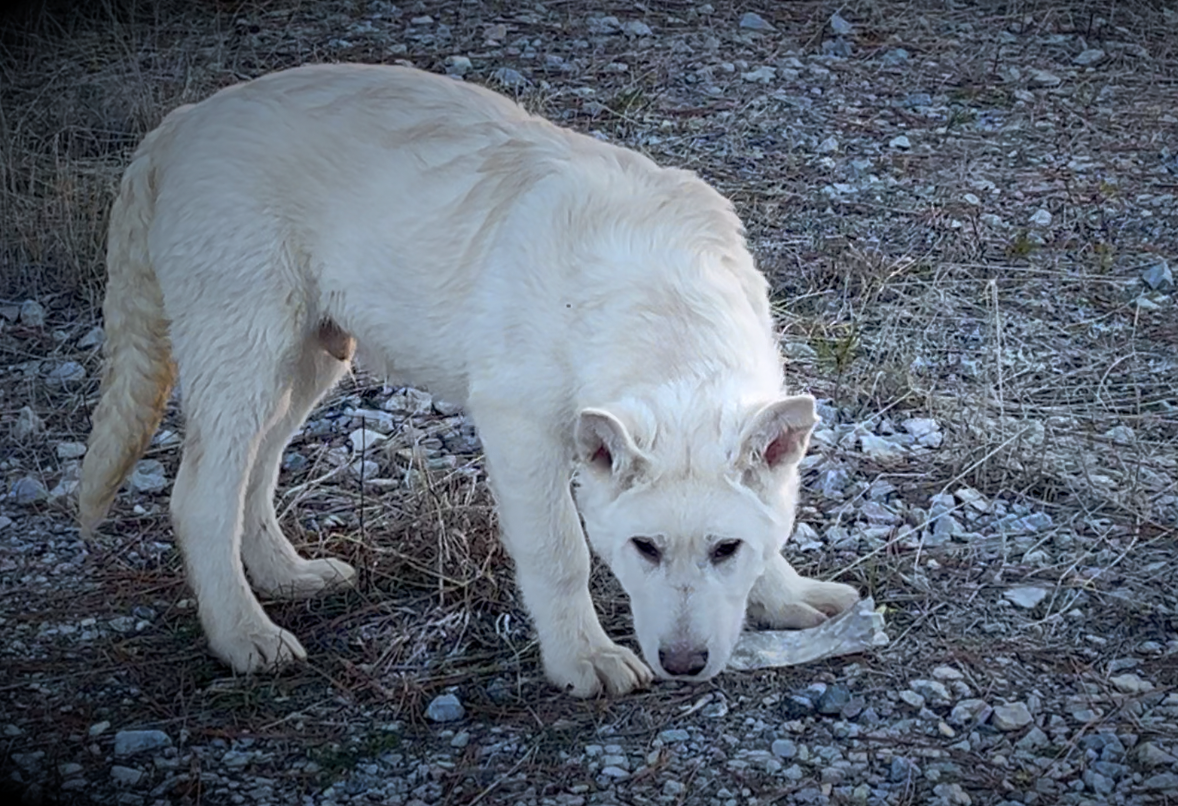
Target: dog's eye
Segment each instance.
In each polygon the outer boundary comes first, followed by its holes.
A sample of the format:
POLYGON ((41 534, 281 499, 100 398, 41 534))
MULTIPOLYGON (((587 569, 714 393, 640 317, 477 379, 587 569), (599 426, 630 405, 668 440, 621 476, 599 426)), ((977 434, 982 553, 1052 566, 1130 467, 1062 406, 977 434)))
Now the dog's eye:
POLYGON ((718 564, 734 556, 742 545, 742 541, 734 539, 721 541, 714 546, 711 552, 711 559, 713 563, 718 564))
POLYGON ((661 552, 657 545, 651 540, 646 538, 634 537, 631 541, 640 554, 651 562, 658 563, 661 559, 661 552))

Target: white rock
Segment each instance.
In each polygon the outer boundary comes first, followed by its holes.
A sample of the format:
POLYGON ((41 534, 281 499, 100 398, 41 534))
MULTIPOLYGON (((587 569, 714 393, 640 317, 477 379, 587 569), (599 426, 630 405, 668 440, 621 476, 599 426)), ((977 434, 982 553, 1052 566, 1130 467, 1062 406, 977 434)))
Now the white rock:
POLYGON ((21 324, 30 327, 42 327, 45 323, 45 311, 42 305, 34 300, 27 300, 21 304, 20 309, 19 320, 21 324))
POLYGON ((1083 51, 1072 59, 1073 63, 1082 66, 1090 66, 1102 61, 1105 57, 1105 51, 1100 49, 1092 48, 1083 51))
POLYGON ((1134 673, 1127 673, 1109 678, 1109 683, 1119 691, 1124 693, 1133 694, 1142 694, 1150 692, 1154 689, 1154 685, 1148 681, 1143 679, 1134 673))
POLYGON ((46 383, 54 387, 63 388, 75 386, 84 381, 86 377, 86 371, 82 365, 73 361, 66 361, 53 368, 46 374, 46 383))
POLYGON ((1178 762, 1174 755, 1164 750, 1153 742, 1145 742, 1138 746, 1134 755, 1139 764, 1147 768, 1169 765, 1178 762))
POLYGON ((435 412, 443 416, 454 416, 462 413, 463 409, 461 405, 435 398, 432 403, 435 412))
POLYGON ((244 751, 234 750, 231 749, 226 751, 221 758, 221 762, 224 766, 232 768, 239 768, 247 766, 254 758, 253 753, 244 751))
POLYGON ((159 749, 172 746, 172 741, 166 733, 158 730, 124 730, 116 733, 114 744, 114 753, 116 757, 124 757, 141 752, 159 749))
POLYGON ((527 79, 518 71, 512 68, 506 67, 500 67, 491 74, 494 80, 503 85, 509 87, 523 86, 529 83, 527 79))
POLYGON ((1142 275, 1142 279, 1151 289, 1160 291, 1165 290, 1174 285, 1173 275, 1169 266, 1168 261, 1163 260, 1145 270, 1142 275))
POLYGON ((934 705, 941 705, 948 704, 952 698, 949 691, 944 684, 936 680, 916 679, 909 682, 909 688, 934 705))
POLYGON ((359 421, 360 427, 372 429, 384 434, 395 430, 403 418, 391 412, 364 408, 349 407, 343 412, 354 421, 359 421))
POLYGON ((1029 609, 1034 608, 1049 595, 1049 591, 1045 588, 1034 586, 1026 586, 1007 590, 1003 593, 1003 597, 1017 606, 1029 609))
POLYGON ((928 447, 939 447, 943 441, 943 436, 941 432, 939 423, 935 420, 930 418, 909 418, 900 423, 904 430, 916 440, 917 444, 928 447))
POLYGON ((76 459, 82 457, 86 452, 86 444, 78 442, 62 442, 57 445, 55 450, 56 456, 60 459, 76 459))
POLYGON ((362 453, 367 450, 379 445, 387 439, 387 435, 381 433, 372 429, 366 428, 360 428, 351 432, 348 438, 354 453, 362 453))
POLYGON ((924 707, 925 703, 925 698, 917 692, 910 690, 901 690, 898 695, 901 700, 913 708, 918 710, 924 707))
POLYGON ((1040 69, 1031 70, 1030 83, 1035 86, 1046 87, 1054 87, 1059 86, 1062 82, 1060 77, 1048 71, 1040 69))
POLYGON ((179 434, 169 429, 162 429, 155 434, 152 440, 152 444, 158 446, 165 447, 177 445, 181 442, 181 438, 179 434))
POLYGON ((138 462, 130 474, 128 482, 132 489, 138 492, 158 492, 164 489, 167 483, 164 468, 160 461, 152 459, 147 459, 138 462))
POLYGON ((28 406, 24 406, 20 410, 12 427, 12 436, 18 440, 23 440, 41 433, 44 429, 44 421, 28 406))
POLYGON ((1016 702, 1011 704, 994 707, 990 723, 997 729, 1003 732, 1017 730, 1033 722, 1033 716, 1024 702, 1016 702))
POLYGON ((451 55, 446 58, 445 62, 446 68, 446 72, 451 75, 463 76, 472 69, 472 65, 471 61, 468 57, 460 55, 451 55))
POLYGON ((833 31, 836 35, 843 36, 850 35, 853 31, 853 25, 842 17, 837 12, 830 17, 830 24, 833 31))
POLYGON ((959 702, 952 710, 948 718, 949 723, 960 727, 975 724, 982 724, 991 714, 993 709, 982 699, 967 699, 959 702))
POLYGON ((796 550, 803 551, 810 551, 817 550, 822 548, 818 533, 809 524, 803 523, 798 523, 795 527, 793 536, 791 542, 792 547, 796 550))
POLYGON ((904 451, 902 447, 884 438, 870 434, 861 434, 859 438, 862 451, 873 459, 882 460, 895 458, 904 455, 904 451))
POLYGON ((94 326, 78 340, 77 347, 81 349, 88 349, 101 346, 104 342, 105 338, 105 334, 102 326, 94 326))
POLYGON ((426 717, 435 722, 447 722, 461 720, 465 715, 465 709, 456 695, 449 693, 437 697, 427 706, 426 717))
POLYGON ((818 356, 816 350, 812 347, 804 342, 796 341, 789 341, 782 344, 782 350, 785 357, 791 360, 802 361, 812 361, 816 360, 818 356))
POLYGON ((935 679, 942 680, 964 680, 964 674, 956 668, 943 665, 935 667, 932 671, 932 675, 935 679))
POLYGON ((48 496, 48 492, 43 482, 33 476, 25 476, 13 482, 8 492, 8 498, 18 505, 27 505, 45 500, 48 496))
POLYGON ((742 80, 748 82, 767 84, 773 81, 776 77, 776 69, 769 66, 762 66, 752 71, 741 73, 742 80))
POLYGON ((876 524, 883 524, 890 525, 899 524, 902 520, 900 516, 887 507, 877 501, 868 501, 863 503, 860 510, 860 514, 870 522, 876 524))
POLYGON ((769 31, 774 30, 774 27, 758 14, 754 12, 746 12, 742 17, 739 24, 741 28, 752 30, 765 31, 769 31))
POLYGON ((124 786, 132 787, 138 784, 142 779, 144 775, 142 771, 137 769, 119 765, 113 765, 110 770, 111 778, 118 784, 124 786))
POLYGON ((1035 225, 1041 227, 1047 227, 1051 225, 1053 218, 1052 214, 1048 210, 1040 208, 1030 217, 1030 222, 1035 225))
POLYGON ((380 469, 378 462, 368 459, 352 461, 348 466, 348 472, 354 477, 358 479, 362 479, 367 482, 379 477, 380 469))
POLYGON ((838 150, 839 144, 837 138, 832 135, 827 137, 816 146, 816 152, 821 154, 832 153, 838 150))
POLYGON ((620 29, 620 24, 619 19, 614 15, 591 17, 587 20, 587 28, 589 33, 597 35, 605 35, 614 33, 620 29))
POLYGON ((889 146, 896 149, 905 150, 911 148, 911 143, 909 139, 906 135, 899 135, 889 140, 889 146))
POLYGON ((402 393, 393 395, 382 404, 381 408, 391 412, 413 415, 422 415, 432 413, 433 404, 431 396, 425 391, 409 388, 402 393))
POLYGON ((979 197, 972 193, 965 193, 963 197, 964 201, 972 206, 977 206, 981 203, 979 197))
POLYGON ((62 469, 62 475, 59 481, 48 493, 49 497, 55 499, 64 497, 73 494, 79 484, 81 475, 81 463, 74 460, 65 463, 62 469))
POLYGON ((950 514, 944 514, 937 516, 934 520, 934 527, 933 532, 937 537, 948 538, 963 534, 964 530, 956 517, 950 514))
POLYGON ((989 503, 985 496, 973 488, 963 487, 955 491, 954 495, 960 502, 969 506, 978 512, 983 513, 989 510, 989 503))
POLYGON ((634 37, 644 37, 653 35, 653 32, 649 25, 642 21, 638 20, 632 20, 622 24, 622 30, 626 35, 634 37))

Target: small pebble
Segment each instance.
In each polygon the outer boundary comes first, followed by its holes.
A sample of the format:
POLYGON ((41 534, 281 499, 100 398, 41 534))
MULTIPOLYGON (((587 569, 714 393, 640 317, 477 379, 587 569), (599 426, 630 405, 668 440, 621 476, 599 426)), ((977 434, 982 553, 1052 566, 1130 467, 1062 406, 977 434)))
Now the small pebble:
POLYGON ((42 305, 34 300, 27 300, 21 304, 20 308, 19 319, 20 323, 28 327, 37 328, 44 326, 45 322, 45 311, 42 305))
POLYGON ((172 746, 172 740, 165 732, 157 730, 124 730, 116 733, 114 743, 114 756, 119 757, 124 757, 135 754, 172 746))
POLYGON ((432 700, 426 710, 426 717, 435 722, 449 722, 461 720, 465 715, 465 709, 456 695, 452 693, 448 693, 439 696, 432 700))
POLYGON ((991 718, 991 724, 997 729, 1004 732, 1016 730, 1029 724, 1033 721, 1033 717, 1025 703, 1021 702, 1016 702, 1011 704, 995 706, 991 718))
POLYGON ((758 14, 754 12, 746 12, 741 18, 739 25, 744 29, 760 31, 769 31, 774 30, 774 27, 758 14))

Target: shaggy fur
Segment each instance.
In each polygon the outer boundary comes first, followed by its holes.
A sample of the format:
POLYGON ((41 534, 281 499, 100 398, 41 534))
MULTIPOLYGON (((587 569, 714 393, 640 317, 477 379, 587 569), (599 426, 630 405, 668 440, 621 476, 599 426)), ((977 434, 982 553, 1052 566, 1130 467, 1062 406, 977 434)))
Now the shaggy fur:
POLYGON ((749 610, 773 627, 811 627, 857 600, 849 586, 800 578, 779 553, 793 526, 799 462, 816 419, 812 398, 785 396, 764 278, 754 267, 731 204, 689 171, 661 168, 637 153, 553 126, 495 93, 440 76, 398 67, 335 65, 297 68, 238 85, 170 114, 137 150, 112 211, 105 306, 107 364, 80 487, 80 521, 92 531, 155 430, 178 369, 186 421, 186 444, 172 494, 171 514, 211 650, 238 672, 253 672, 306 656, 298 640, 268 619, 249 586, 272 595, 306 595, 353 581, 354 569, 335 559, 302 559, 279 530, 272 501, 283 448, 316 403, 347 370, 353 354, 375 372, 464 404, 481 434, 506 546, 515 560, 520 591, 538 629, 544 666, 552 682, 578 696, 626 692, 651 680, 649 666, 605 635, 590 598, 587 536, 630 595, 638 639, 647 663, 660 676, 706 679, 724 667, 749 610))

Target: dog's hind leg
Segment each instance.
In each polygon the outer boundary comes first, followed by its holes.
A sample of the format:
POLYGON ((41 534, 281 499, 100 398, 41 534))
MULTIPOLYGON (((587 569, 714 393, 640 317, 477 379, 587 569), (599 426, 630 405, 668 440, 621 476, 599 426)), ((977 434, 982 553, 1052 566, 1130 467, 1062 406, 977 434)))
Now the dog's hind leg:
POLYGON ((307 597, 329 588, 349 584, 355 577, 355 570, 345 562, 329 558, 308 560, 299 556, 278 525, 273 498, 285 446, 323 395, 334 385, 347 370, 354 346, 352 339, 332 323, 324 323, 304 344, 296 366, 285 415, 270 428, 260 442, 245 499, 245 517, 242 541, 242 556, 254 589, 270 597, 289 598, 307 597))
POLYGON ((211 651, 240 674, 272 668, 307 655, 298 640, 269 619, 248 585, 242 562, 241 545, 245 497, 255 459, 265 435, 287 416, 290 405, 290 372, 300 356, 297 324, 271 302, 275 291, 268 290, 264 299, 251 299, 247 288, 235 299, 228 295, 229 289, 217 288, 217 299, 184 297, 184 309, 174 312, 172 326, 174 353, 179 367, 188 437, 172 493, 172 518, 211 651))
POLYGON ((840 583, 822 581, 800 576, 781 553, 777 553, 770 561, 763 575, 756 582, 749 597, 748 614, 750 620, 760 626, 771 629, 802 629, 816 626, 853 606, 859 599, 859 594, 853 587, 840 583))

